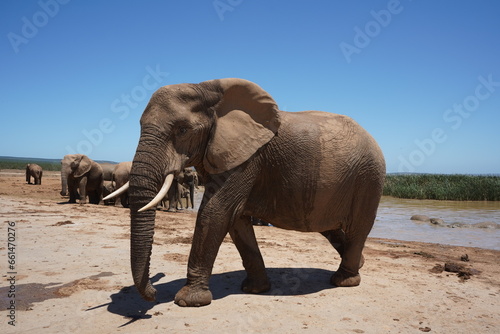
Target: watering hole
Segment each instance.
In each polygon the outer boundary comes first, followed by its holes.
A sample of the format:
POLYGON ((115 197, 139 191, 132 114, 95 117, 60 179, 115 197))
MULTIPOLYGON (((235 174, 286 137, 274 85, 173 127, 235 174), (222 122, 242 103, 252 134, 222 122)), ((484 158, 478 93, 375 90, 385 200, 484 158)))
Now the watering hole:
POLYGON ((388 238, 409 241, 415 241, 437 243, 459 246, 476 247, 500 250, 500 202, 482 201, 447 201, 402 199, 390 197, 383 197, 378 209, 377 218, 369 237, 388 238), (424 215, 429 217, 442 219, 445 224, 439 225, 409 219, 414 215, 424 215))
MULTIPOLYGON (((394 239, 408 241, 413 241, 437 243, 459 246, 476 247, 500 250, 500 201, 447 201, 403 199, 384 196, 381 201, 374 226, 369 236, 372 237, 394 239), (444 225, 437 225, 426 222, 417 221, 409 219, 414 215, 424 215, 430 217, 444 220, 444 225)), ((202 191, 196 191, 195 196, 195 210, 197 210, 203 195, 202 191)))

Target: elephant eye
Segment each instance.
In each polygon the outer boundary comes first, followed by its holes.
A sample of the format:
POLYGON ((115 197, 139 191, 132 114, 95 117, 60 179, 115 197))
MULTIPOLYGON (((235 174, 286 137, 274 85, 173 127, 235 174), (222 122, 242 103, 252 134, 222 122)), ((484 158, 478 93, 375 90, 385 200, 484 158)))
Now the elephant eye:
POLYGON ((188 131, 187 127, 181 127, 178 129, 178 133, 181 135, 183 135, 188 131))

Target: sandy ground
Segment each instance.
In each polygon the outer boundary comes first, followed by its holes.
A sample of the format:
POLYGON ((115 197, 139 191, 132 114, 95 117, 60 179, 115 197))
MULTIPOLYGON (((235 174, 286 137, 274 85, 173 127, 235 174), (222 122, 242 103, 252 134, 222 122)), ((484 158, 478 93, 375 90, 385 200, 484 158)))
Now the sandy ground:
POLYGON ((156 332, 181 333, 333 333, 416 333, 423 332, 446 333, 500 333, 500 251, 381 239, 369 239, 364 252, 366 262, 361 271, 362 284, 353 288, 334 288, 329 283, 329 277, 339 264, 339 256, 323 237, 316 233, 300 233, 269 227, 254 227, 273 287, 269 293, 250 295, 241 292, 239 286, 245 275, 239 255, 228 237, 222 245, 215 264, 211 284, 214 299, 211 305, 199 308, 183 308, 172 303, 175 294, 185 281, 186 267, 195 217, 194 212, 170 213, 158 211, 151 275, 158 290, 159 303, 149 303, 142 300, 133 286, 129 266, 129 214, 127 209, 106 206, 63 204, 66 200, 59 195, 60 182, 58 173, 46 172, 41 186, 26 185, 22 171, 0 171, 0 214, 2 218, 0 253, 2 283, 0 287, 0 332, 5 333, 151 333, 156 332), (9 221, 15 231, 15 268, 8 268, 8 243, 9 221), (463 266, 461 277, 456 273, 441 270, 448 262, 463 266), (11 301, 15 302, 15 326, 9 325, 11 311, 7 310, 11 301), (467 254, 469 262, 461 261, 461 256, 467 254))

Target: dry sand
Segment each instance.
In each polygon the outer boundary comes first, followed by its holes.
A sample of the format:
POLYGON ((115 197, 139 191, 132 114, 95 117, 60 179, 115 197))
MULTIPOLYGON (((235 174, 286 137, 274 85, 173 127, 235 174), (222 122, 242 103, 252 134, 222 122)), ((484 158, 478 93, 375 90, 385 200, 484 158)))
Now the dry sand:
POLYGON ((0 171, 0 214, 2 218, 0 254, 2 281, 0 288, 0 332, 5 333, 234 333, 417 333, 422 332, 445 333, 500 333, 500 251, 381 239, 368 239, 364 253, 367 262, 361 271, 362 284, 353 288, 335 288, 329 284, 330 275, 339 265, 339 256, 323 237, 316 233, 301 233, 269 227, 254 227, 273 287, 270 292, 257 295, 244 294, 240 290, 240 283, 245 276, 238 253, 228 237, 221 246, 211 278, 212 304, 201 308, 182 308, 173 303, 174 295, 185 282, 186 268, 195 218, 195 213, 189 211, 178 213, 158 212, 151 275, 158 290, 159 303, 149 303, 141 300, 132 284, 129 263, 129 213, 127 209, 106 206, 63 204, 66 200, 59 195, 60 183, 58 172, 46 172, 40 186, 26 184, 22 171, 0 171), (8 221, 15 227, 15 275, 8 274, 8 221), (442 270, 447 262, 461 265, 462 275, 442 270), (15 326, 9 325, 9 304, 15 300, 15 326), (10 276, 15 276, 15 297, 9 296, 10 276), (467 254, 469 262, 461 261, 461 256, 467 254))

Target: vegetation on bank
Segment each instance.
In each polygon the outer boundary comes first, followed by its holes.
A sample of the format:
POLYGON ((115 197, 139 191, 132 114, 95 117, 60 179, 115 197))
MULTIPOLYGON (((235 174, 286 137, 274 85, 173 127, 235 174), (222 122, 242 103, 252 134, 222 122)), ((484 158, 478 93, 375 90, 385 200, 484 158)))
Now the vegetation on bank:
POLYGON ((44 171, 61 171, 61 165, 60 160, 39 159, 19 158, 0 157, 0 169, 18 169, 25 170, 27 163, 35 163, 41 166, 44 171))
MULTIPOLYGON (((481 200, 496 201, 500 201, 500 176, 492 175, 463 175, 457 174, 453 175, 441 174, 387 174, 382 195, 411 199, 459 200, 483 201, 481 200)), ((35 163, 41 166, 43 170, 52 171, 60 171, 61 167, 60 160, 56 159, 18 158, 13 157, 0 157, 0 169, 19 169, 24 170, 27 163, 35 163)))
POLYGON ((457 174, 453 175, 439 174, 387 174, 383 194, 389 196, 411 199, 420 199, 478 201, 486 200, 491 201, 500 201, 500 176, 486 175, 463 175, 457 174))
MULTIPOLYGON (((16 157, 0 156, 0 169, 12 169, 25 170, 27 163, 34 163, 40 165, 44 171, 61 171, 61 159, 52 159, 30 158, 16 157)), ((99 163, 106 162, 116 163, 109 161, 95 161, 99 163)))

